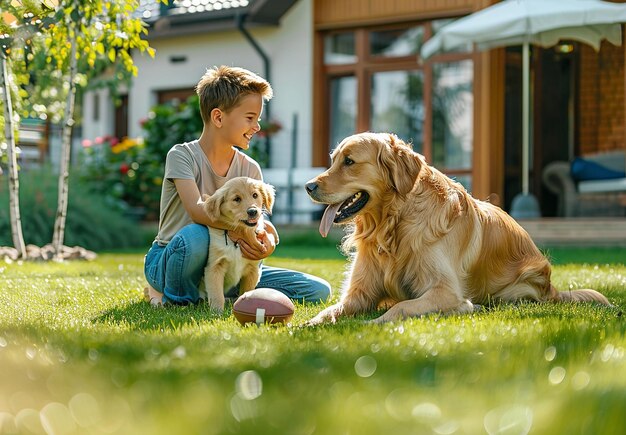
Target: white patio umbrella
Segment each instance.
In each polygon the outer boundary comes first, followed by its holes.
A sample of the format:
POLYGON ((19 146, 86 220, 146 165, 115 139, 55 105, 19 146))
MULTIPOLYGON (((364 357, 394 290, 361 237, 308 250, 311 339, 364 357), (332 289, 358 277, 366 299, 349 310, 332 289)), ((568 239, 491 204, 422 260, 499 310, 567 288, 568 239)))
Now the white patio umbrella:
MULTIPOLYGON (((422 59, 472 43, 480 50, 515 45, 523 45, 522 172, 522 193, 520 198, 514 199, 513 209, 517 199, 536 208, 536 212, 530 214, 539 214, 535 199, 529 193, 529 115, 530 111, 529 102, 529 45, 534 44, 544 47, 553 46, 561 40, 573 40, 591 45, 595 50, 599 50, 601 41, 605 39, 615 45, 621 45, 621 23, 626 22, 626 4, 613 3, 599 0, 506 0, 457 20, 442 28, 429 40, 424 44, 421 50, 422 59)), ((520 215, 519 217, 537 217, 520 215)))

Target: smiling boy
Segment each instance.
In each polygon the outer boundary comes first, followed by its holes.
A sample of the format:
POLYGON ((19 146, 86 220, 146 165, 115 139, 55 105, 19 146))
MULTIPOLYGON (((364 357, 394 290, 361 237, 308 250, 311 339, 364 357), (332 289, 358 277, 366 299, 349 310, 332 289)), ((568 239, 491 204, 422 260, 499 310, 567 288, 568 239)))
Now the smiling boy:
MULTIPOLYGON (((165 303, 184 304, 199 302, 198 288, 207 260, 210 241, 207 226, 228 230, 219 222, 211 221, 201 206, 202 194, 211 195, 231 178, 245 176, 262 180, 262 174, 258 163, 238 149, 248 149, 252 138, 260 129, 259 121, 265 100, 271 100, 273 93, 270 83, 244 68, 221 66, 207 70, 196 87, 204 128, 199 139, 186 143, 174 145, 167 154, 161 197, 159 227, 157 236, 146 256, 144 270, 148 285, 144 296, 153 306, 165 303)), ((325 280, 299 272, 262 265, 259 286, 274 288, 299 301, 324 301, 330 296, 330 286, 325 280)), ((248 239, 229 230, 228 236, 239 245, 243 256, 253 260, 263 260, 274 252, 278 236, 274 226, 266 219, 265 231, 260 231, 255 239, 248 239)))

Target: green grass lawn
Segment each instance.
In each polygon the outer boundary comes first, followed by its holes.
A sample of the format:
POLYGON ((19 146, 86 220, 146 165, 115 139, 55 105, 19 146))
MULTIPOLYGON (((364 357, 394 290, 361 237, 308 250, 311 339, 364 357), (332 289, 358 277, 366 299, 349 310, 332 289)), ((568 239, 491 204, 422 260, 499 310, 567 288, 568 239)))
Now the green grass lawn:
MULTIPOLYGON (((338 324, 312 328, 298 326, 321 309, 319 305, 298 305, 291 326, 241 327, 227 311, 218 317, 204 306, 152 309, 142 301, 142 254, 101 254, 95 262, 0 264, 0 433, 249 434, 566 434, 626 434, 626 327, 620 310, 626 306, 626 259, 620 250, 553 250, 548 252, 556 264, 552 279, 559 288, 594 287, 608 296, 616 308, 587 305, 503 305, 470 315, 444 317, 434 315, 381 326, 364 324, 363 318, 341 320, 338 324)), ((304 270, 326 278, 339 289, 347 262, 331 246, 302 249, 282 245, 268 264, 304 270)))

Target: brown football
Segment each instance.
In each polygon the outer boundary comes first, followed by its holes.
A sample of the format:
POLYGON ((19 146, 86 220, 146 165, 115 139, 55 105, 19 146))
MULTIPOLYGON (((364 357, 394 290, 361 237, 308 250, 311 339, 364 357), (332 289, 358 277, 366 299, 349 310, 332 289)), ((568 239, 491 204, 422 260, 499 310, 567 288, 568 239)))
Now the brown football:
POLYGON ((232 311, 236 319, 243 325, 249 323, 268 323, 272 324, 277 323, 287 323, 293 316, 295 309, 293 302, 284 294, 277 290, 269 288, 258 288, 242 294, 234 303, 232 311))

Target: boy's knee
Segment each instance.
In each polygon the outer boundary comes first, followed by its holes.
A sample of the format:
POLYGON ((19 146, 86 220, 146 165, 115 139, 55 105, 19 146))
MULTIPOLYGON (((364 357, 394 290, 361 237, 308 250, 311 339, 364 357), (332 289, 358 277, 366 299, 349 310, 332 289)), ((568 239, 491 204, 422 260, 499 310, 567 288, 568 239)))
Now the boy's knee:
POLYGON ((177 239, 178 244, 183 246, 190 254, 195 255, 208 251, 209 241, 209 234, 208 229, 206 226, 198 224, 189 224, 181 229, 172 240, 177 239))
POLYGON ((182 228, 179 232, 182 235, 193 242, 197 242, 198 244, 207 245, 208 247, 209 239, 209 231, 207 226, 199 224, 193 223, 182 228))
POLYGON ((181 258, 184 265, 185 269, 190 270, 203 269, 208 259, 209 239, 208 227, 197 224, 191 224, 182 228, 172 239, 169 244, 171 251, 176 252, 177 258, 181 258))

